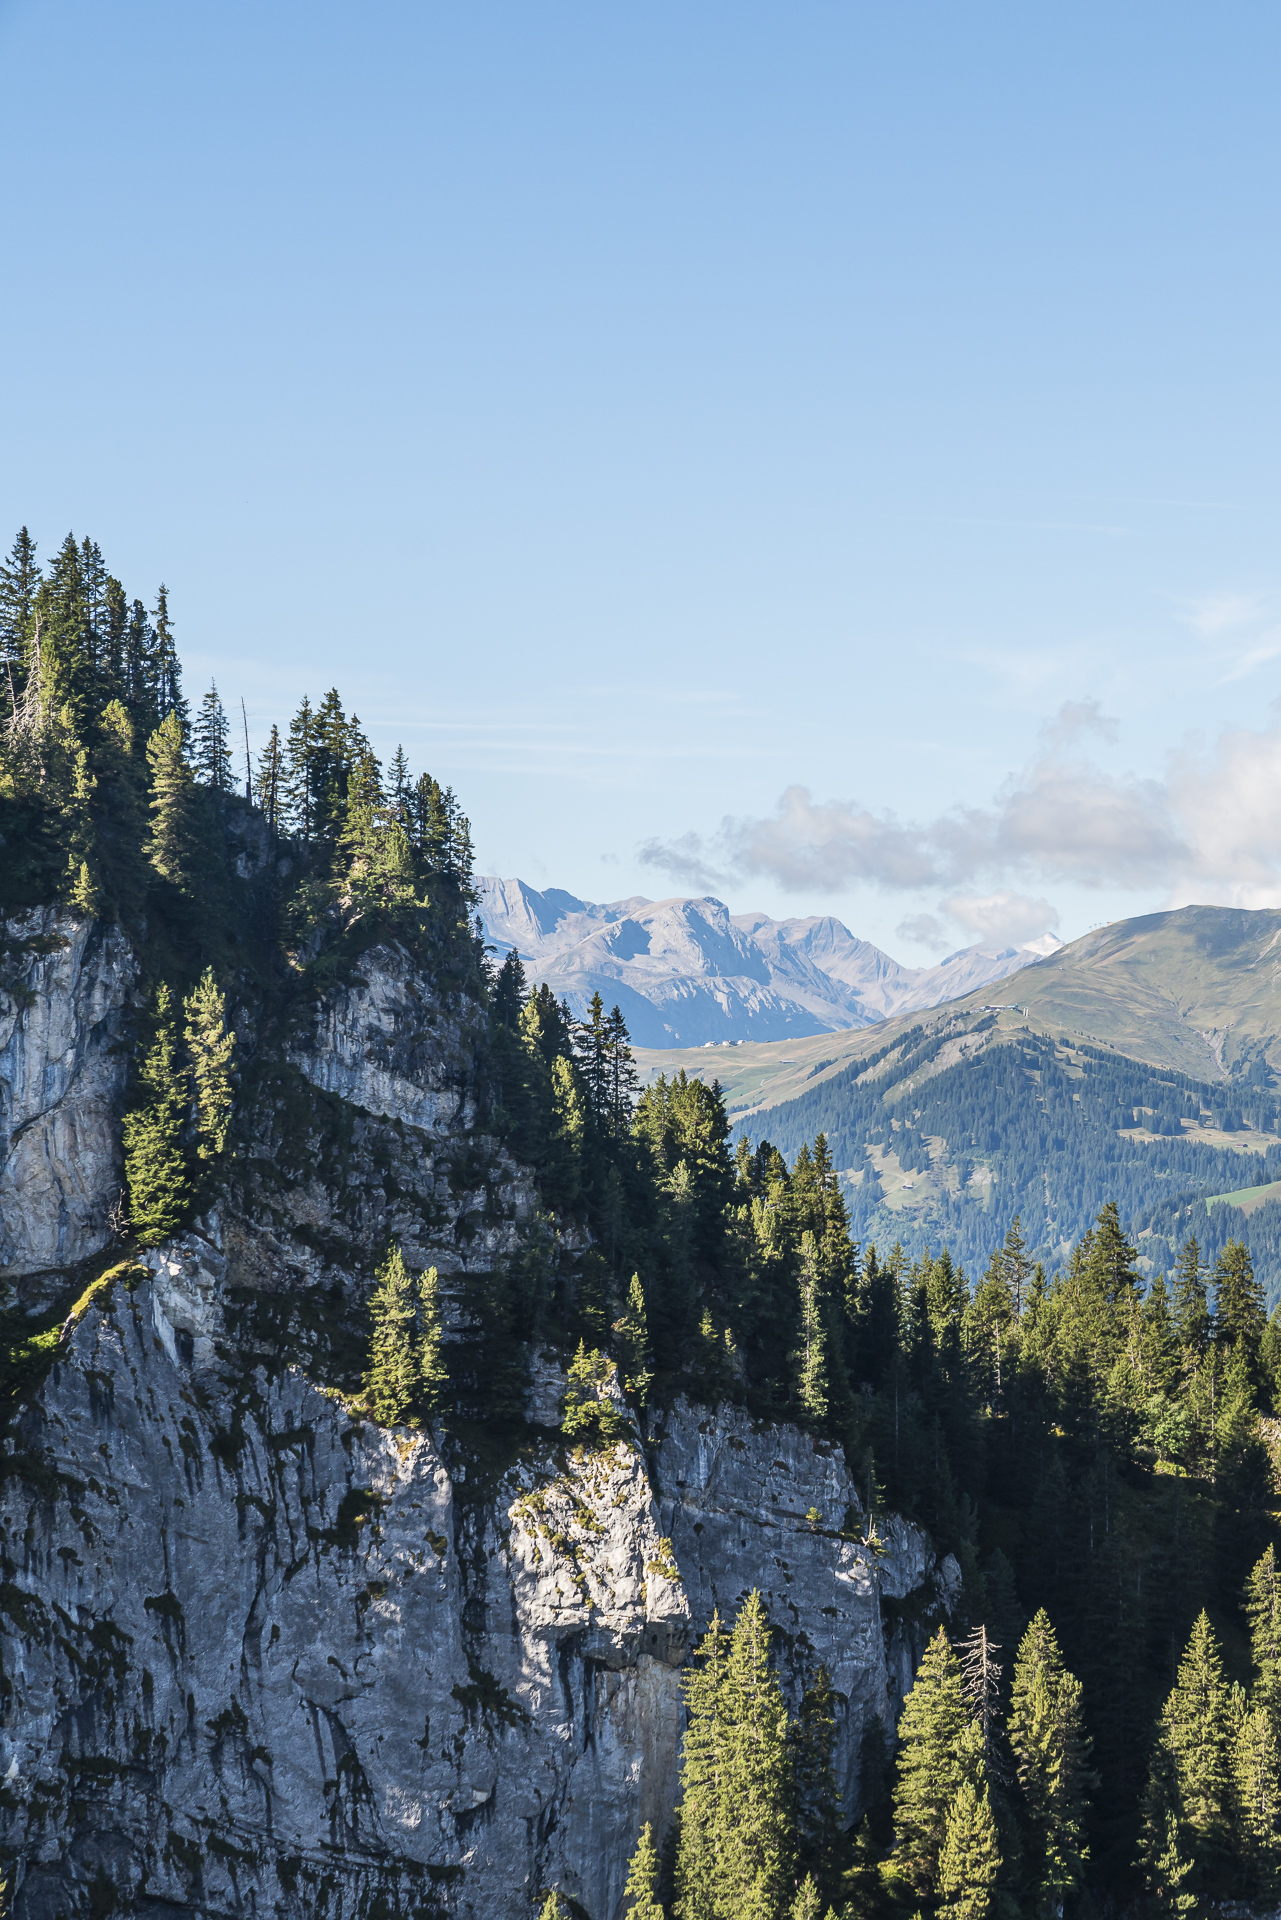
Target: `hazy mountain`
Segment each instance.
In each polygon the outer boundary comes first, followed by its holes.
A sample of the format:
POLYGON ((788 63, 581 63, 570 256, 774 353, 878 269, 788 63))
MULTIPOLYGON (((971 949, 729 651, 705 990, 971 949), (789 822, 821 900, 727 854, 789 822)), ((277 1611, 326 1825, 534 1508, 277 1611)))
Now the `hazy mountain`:
POLYGON ((501 956, 515 946, 532 978, 545 980, 581 1014, 595 991, 621 1006, 637 1046, 666 1047, 781 1039, 863 1027, 901 1012, 930 1007, 1004 978, 1058 945, 1051 934, 1027 948, 971 946, 928 968, 906 968, 829 915, 776 921, 760 913, 731 915, 724 903, 709 896, 649 900, 640 896, 603 904, 586 902, 560 889, 537 890, 516 879, 485 878, 478 882, 485 935, 501 956))

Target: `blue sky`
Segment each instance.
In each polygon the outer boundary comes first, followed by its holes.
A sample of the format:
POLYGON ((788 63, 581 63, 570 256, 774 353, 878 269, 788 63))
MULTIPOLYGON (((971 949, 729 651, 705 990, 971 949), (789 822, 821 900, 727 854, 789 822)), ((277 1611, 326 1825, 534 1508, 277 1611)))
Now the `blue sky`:
POLYGON ((1278 565, 1279 13, 1262 5, 584 5, 73 4, 0 2, 0 165, 5 207, 0 534, 27 522, 46 554, 70 527, 93 535, 132 594, 168 582, 191 687, 246 701, 254 737, 335 682, 376 741, 453 782, 473 819, 483 868, 600 898, 692 888, 779 913, 831 912, 907 959, 976 937, 1060 931, 1186 899, 1281 905, 1281 569, 1278 565))

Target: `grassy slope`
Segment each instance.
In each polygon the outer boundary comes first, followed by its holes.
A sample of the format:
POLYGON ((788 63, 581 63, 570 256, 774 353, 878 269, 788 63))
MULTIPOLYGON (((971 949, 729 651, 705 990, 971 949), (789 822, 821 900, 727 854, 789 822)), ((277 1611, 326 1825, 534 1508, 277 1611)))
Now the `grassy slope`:
POLYGON ((637 1060, 646 1079, 683 1069, 706 1079, 719 1077, 735 1120, 781 1104, 884 1046, 894 1035, 914 1026, 936 1027, 996 1005, 1028 1009, 1002 1012, 997 1023, 1002 1030, 1021 1028, 1114 1047, 1131 1058, 1211 1082, 1227 1080, 1232 1067, 1255 1050, 1281 1070, 1281 912, 1192 907, 1115 923, 1091 933, 1014 975, 936 1010, 906 1014, 872 1027, 791 1040, 723 1048, 637 1050, 637 1060))

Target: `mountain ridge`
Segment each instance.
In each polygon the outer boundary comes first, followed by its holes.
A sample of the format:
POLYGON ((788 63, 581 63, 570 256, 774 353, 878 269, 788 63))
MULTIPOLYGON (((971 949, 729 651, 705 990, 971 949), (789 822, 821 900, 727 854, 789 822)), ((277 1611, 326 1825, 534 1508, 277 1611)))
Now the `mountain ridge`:
POLYGON ((672 896, 655 902, 638 895, 607 903, 589 903, 561 889, 538 890, 518 879, 487 877, 477 881, 485 939, 501 957, 515 947, 531 976, 544 980, 581 1016, 597 990, 608 1005, 620 1004, 635 1044, 644 1047, 696 1046, 796 1038, 871 1026, 895 1015, 933 1006, 994 983, 1027 965, 1052 934, 1026 947, 968 946, 928 968, 907 968, 828 914, 777 920, 760 912, 733 913, 715 896, 672 896))

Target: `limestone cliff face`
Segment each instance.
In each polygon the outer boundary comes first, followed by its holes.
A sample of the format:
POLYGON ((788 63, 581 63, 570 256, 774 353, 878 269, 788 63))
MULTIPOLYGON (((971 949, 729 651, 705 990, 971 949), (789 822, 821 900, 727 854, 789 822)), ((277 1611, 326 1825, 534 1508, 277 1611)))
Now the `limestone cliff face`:
POLYGON ((135 962, 119 932, 60 909, 35 909, 0 925, 0 1269, 10 1278, 69 1267, 101 1251, 111 1239, 110 1210, 121 1180, 119 1133, 127 1060, 121 1042, 135 962))
MULTIPOLYGON (((533 1206, 527 1178, 475 1134, 461 1022, 391 952, 323 1007, 287 1066, 323 1104, 279 1077, 257 1091, 251 1148, 196 1231, 121 1269, 85 1311, 0 1452, 0 1856, 17 1859, 19 1920, 98 1914, 445 1915, 526 1920, 539 1890, 557 1883, 595 1920, 618 1920, 626 1858, 643 1819, 665 1827, 676 1797, 683 1666, 709 1614, 759 1586, 788 1638, 784 1682, 794 1695, 824 1660, 841 1697, 840 1785, 853 1806, 862 1728, 896 1712, 903 1677, 881 1624, 883 1596, 946 1589, 949 1577, 918 1530, 895 1522, 881 1554, 861 1542, 857 1497, 839 1449, 735 1411, 676 1402, 611 1449, 574 1453, 550 1429, 562 1383, 553 1357, 533 1357, 526 1442, 494 1457, 449 1435, 374 1428, 295 1365, 261 1365, 237 1338, 246 1297, 356 1299, 390 1224, 457 1279, 516 1243, 533 1206)), ((131 961, 84 941, 48 954, 50 1006, 3 1055, 6 1101, 40 1082, 74 1092, 129 988, 131 961)), ((68 1147, 86 1222, 110 1199, 119 1173, 106 1120, 85 1163, 68 1147)), ((26 1245, 44 1247, 41 1203, 15 1215, 26 1245)))

